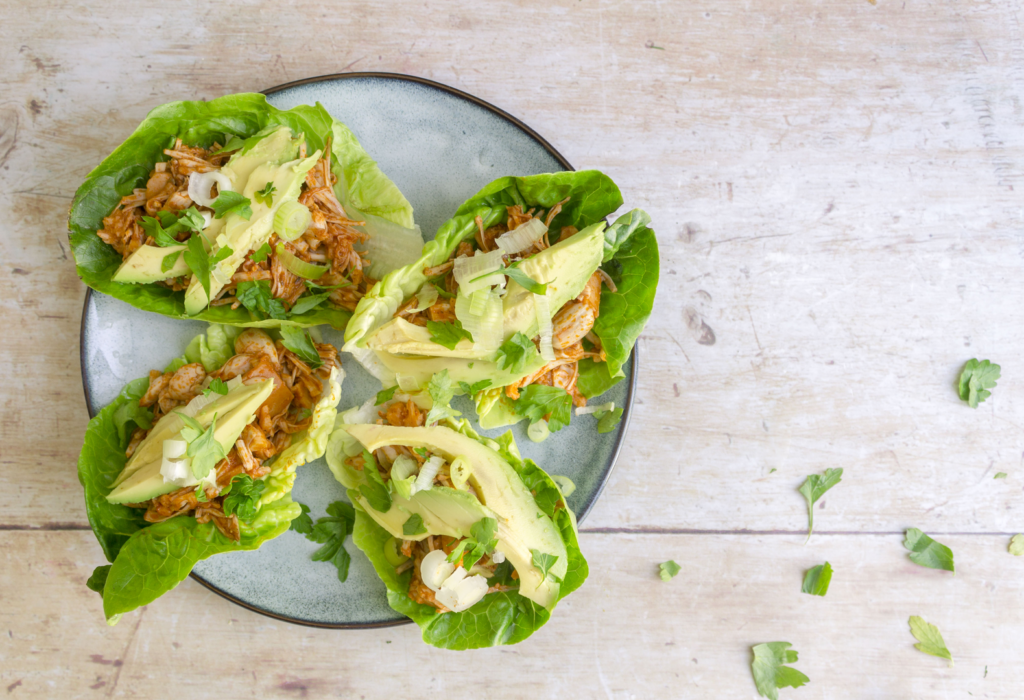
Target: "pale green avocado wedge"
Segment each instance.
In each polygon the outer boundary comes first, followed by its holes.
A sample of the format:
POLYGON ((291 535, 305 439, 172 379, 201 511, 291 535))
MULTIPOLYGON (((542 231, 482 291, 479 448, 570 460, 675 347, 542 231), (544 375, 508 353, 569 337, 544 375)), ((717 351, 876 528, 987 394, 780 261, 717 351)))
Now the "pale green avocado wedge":
POLYGON ((183 252, 187 249, 187 245, 182 245, 163 247, 152 245, 142 245, 124 261, 114 274, 113 281, 122 283, 141 284, 150 283, 183 276, 192 272, 184 259, 183 252), (164 261, 167 256, 176 256, 173 260, 173 264, 165 270, 164 261))
POLYGON ((532 562, 532 549, 558 557, 551 571, 559 580, 565 575, 568 563, 566 547, 552 519, 543 513, 515 469, 496 452, 475 440, 445 426, 415 428, 360 424, 339 427, 371 452, 387 445, 422 447, 441 455, 448 461, 460 456, 472 466, 469 481, 478 496, 450 489, 435 487, 415 494, 408 501, 395 495, 388 513, 377 512, 356 489, 359 485, 352 481, 350 495, 369 515, 394 536, 402 537, 402 525, 412 513, 420 513, 429 534, 463 537, 468 535, 471 526, 492 510, 498 523, 498 551, 502 552, 519 574, 520 594, 548 609, 559 599, 559 584, 554 577, 544 575, 532 562), (487 510, 475 510, 467 506, 466 495, 487 510))
MULTIPOLYGON (((273 391, 275 382, 269 379, 250 385, 241 387, 221 398, 225 400, 233 394, 245 397, 235 401, 233 408, 220 407, 224 412, 218 414, 216 409, 210 410, 214 401, 196 416, 204 428, 208 428, 216 414, 217 420, 214 437, 227 452, 241 434, 244 428, 254 420, 256 411, 273 391)), ((121 481, 106 498, 111 503, 140 503, 181 488, 181 484, 165 481, 161 472, 163 440, 177 438, 184 423, 176 417, 173 421, 179 424, 177 430, 162 438, 158 435, 153 443, 159 450, 150 449, 148 454, 156 457, 139 463, 131 475, 121 481)), ((164 419, 175 418, 173 412, 164 419)))

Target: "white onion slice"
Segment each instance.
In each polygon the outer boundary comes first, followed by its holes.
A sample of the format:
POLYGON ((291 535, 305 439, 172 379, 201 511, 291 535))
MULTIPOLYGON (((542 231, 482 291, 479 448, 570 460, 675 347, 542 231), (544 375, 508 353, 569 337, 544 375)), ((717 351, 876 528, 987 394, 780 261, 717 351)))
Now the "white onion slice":
POLYGON ((459 567, 444 583, 436 595, 437 600, 454 612, 464 611, 481 600, 486 595, 488 587, 486 578, 480 575, 466 576, 465 570, 459 567))
POLYGON ((193 398, 180 412, 189 417, 195 417, 199 411, 207 405, 213 402, 219 395, 212 393, 207 396, 200 394, 193 398))
POLYGON ((502 268, 503 264, 503 253, 500 249, 488 253, 484 253, 471 256, 463 256, 455 259, 453 269, 454 277, 460 288, 467 295, 475 291, 498 283, 496 277, 505 277, 501 275, 488 275, 502 268))
POLYGON ((216 198, 210 196, 214 183, 218 186, 219 193, 233 190, 230 179, 218 170, 202 173, 194 172, 189 175, 188 194, 192 201, 199 205, 208 207, 212 205, 216 198))
POLYGON ((608 402, 608 403, 597 405, 589 405, 582 407, 578 407, 576 410, 576 415, 584 415, 604 411, 611 411, 615 409, 615 402, 608 402))
POLYGON ((541 295, 535 294, 534 296, 536 319, 537 319, 539 335, 539 351, 542 358, 547 362, 552 362, 555 358, 552 340, 552 317, 549 302, 546 295, 541 295))
POLYGON ((503 563, 506 559, 505 555, 499 550, 495 550, 490 556, 491 563, 499 564, 503 563))
POLYGON ((415 392, 419 390, 419 384, 415 376, 411 375, 396 374, 397 383, 400 389, 405 392, 415 392))
POLYGON ((430 552, 422 559, 420 572, 423 583, 436 593, 440 590, 442 586, 455 570, 455 566, 451 563, 447 561, 447 555, 441 548, 430 552))
POLYGON ((461 286, 456 297, 455 310, 456 318, 462 323, 463 329, 470 333, 477 348, 484 352, 491 352, 498 349, 503 341, 503 308, 500 294, 494 289, 480 289, 470 296, 463 293, 461 286), (481 313, 473 313, 474 301, 478 307, 482 302, 483 306, 481 313))
POLYGON ((424 311, 435 304, 439 296, 438 291, 433 285, 428 283, 423 285, 417 294, 417 304, 413 312, 424 311))
POLYGON ((437 474, 441 466, 445 463, 444 459, 438 456, 434 455, 427 460, 420 468, 420 470, 412 489, 413 494, 422 491, 430 489, 437 474))
POLYGON ((538 219, 532 217, 529 221, 506 233, 497 238, 495 242, 504 253, 509 255, 518 253, 533 247, 536 243, 548 230, 544 223, 538 219))
POLYGON ((212 213, 208 211, 201 211, 200 213, 204 220, 203 229, 205 230, 211 224, 214 219, 212 213))
POLYGON ((179 485, 183 485, 191 478, 190 459, 186 456, 187 444, 184 440, 176 439, 167 439, 162 442, 162 459, 160 473, 166 483, 173 483, 179 485))

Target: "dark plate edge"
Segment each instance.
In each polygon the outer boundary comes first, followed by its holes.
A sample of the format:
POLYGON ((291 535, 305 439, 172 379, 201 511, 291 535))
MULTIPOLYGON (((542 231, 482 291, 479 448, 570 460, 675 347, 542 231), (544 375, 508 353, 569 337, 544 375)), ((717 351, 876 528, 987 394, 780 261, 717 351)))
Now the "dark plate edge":
MULTIPOLYGON (((355 72, 353 73, 327 74, 289 82, 262 91, 264 95, 270 95, 307 84, 335 80, 370 78, 394 80, 416 83, 446 92, 477 105, 509 121, 539 143, 568 171, 575 171, 574 167, 543 137, 519 119, 492 104, 470 94, 438 82, 421 77, 387 72, 355 72)), ((188 575, 209 590, 236 604, 253 612, 288 623, 323 629, 376 629, 411 624, 412 620, 407 618, 372 622, 350 623, 325 623, 282 616, 244 601, 215 586, 193 571, 188 575)), ((630 422, 638 374, 639 358, 635 344, 631 353, 632 367, 628 381, 627 395, 622 420, 610 458, 600 479, 600 485, 593 495, 581 508, 577 520, 582 523, 605 488, 619 456, 630 422)), ((84 301, 79 335, 80 349, 80 363, 85 400, 90 419, 94 417, 90 388, 85 370, 86 362, 85 322, 93 290, 87 287, 84 301)))

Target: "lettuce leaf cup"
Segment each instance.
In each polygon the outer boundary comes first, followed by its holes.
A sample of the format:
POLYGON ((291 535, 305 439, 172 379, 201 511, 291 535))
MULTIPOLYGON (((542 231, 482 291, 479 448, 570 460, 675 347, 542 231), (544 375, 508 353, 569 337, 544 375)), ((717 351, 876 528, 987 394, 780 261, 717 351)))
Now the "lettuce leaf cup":
POLYGON ((327 461, 334 475, 347 489, 355 510, 354 543, 366 554, 386 586, 389 605, 421 627, 423 641, 436 647, 459 650, 519 643, 545 624, 559 601, 581 586, 589 573, 578 543, 576 521, 558 485, 536 464, 521 457, 510 432, 495 441, 480 437, 465 421, 446 418, 435 425, 412 397, 403 396, 378 406, 369 405, 342 413, 328 444, 327 461))
POLYGON ((264 327, 330 325, 342 329, 362 295, 383 275, 418 258, 423 244, 410 204, 359 144, 354 135, 319 104, 283 110, 271 106, 261 94, 233 94, 206 102, 173 102, 153 109, 130 137, 91 173, 76 193, 69 216, 70 241, 79 276, 91 288, 145 310, 177 318, 194 318, 228 325, 264 327))
POLYGON ((606 226, 605 219, 623 204, 621 194, 611 179, 597 170, 499 178, 463 204, 424 247, 420 260, 388 274, 361 299, 345 332, 345 348, 388 387, 397 385, 405 392, 427 391, 433 377, 446 370, 458 394, 473 394, 481 427, 489 429, 530 419, 530 437, 538 439, 570 422, 572 405, 578 413, 597 412, 600 431, 612 430, 623 410, 610 404, 587 407, 587 403, 625 377, 622 368, 651 313, 659 274, 658 246, 647 213, 634 209, 606 226))
POLYGON ((151 602, 183 581, 197 562, 218 553, 254 549, 285 531, 302 510, 290 497, 298 466, 323 456, 336 417, 343 375, 334 346, 314 342, 308 331, 285 327, 276 341, 264 330, 211 325, 206 334, 194 338, 183 355, 164 369, 129 383, 115 400, 89 422, 78 464, 79 479, 84 488, 88 519, 110 565, 98 567, 87 584, 103 596, 104 615, 114 625, 121 615, 151 602))

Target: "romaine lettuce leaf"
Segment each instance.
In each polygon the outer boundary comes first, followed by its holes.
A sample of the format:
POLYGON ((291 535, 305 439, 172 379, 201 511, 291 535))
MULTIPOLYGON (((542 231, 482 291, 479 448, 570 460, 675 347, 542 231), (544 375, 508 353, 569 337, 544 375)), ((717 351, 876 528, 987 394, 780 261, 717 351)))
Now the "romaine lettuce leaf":
MULTIPOLYGON (((148 603, 174 587, 187 576, 196 562, 219 552, 254 549, 286 530, 291 520, 301 514, 301 508, 289 498, 297 467, 323 455, 335 419, 343 371, 333 369, 327 390, 314 408, 310 428, 292 436, 292 442, 273 463, 255 520, 250 523, 240 523, 241 541, 236 543, 223 536, 212 523, 198 524, 194 517, 179 516, 157 524, 146 523, 142 510, 107 502, 106 496, 126 463, 125 450, 130 434, 121 440, 113 417, 119 407, 142 396, 148 387, 148 378, 141 378, 130 383, 113 402, 98 413, 88 424, 78 464, 79 480, 84 486, 88 519, 108 561, 112 563, 103 591, 105 613, 112 624, 123 613, 148 603)), ((205 335, 192 340, 185 355, 171 362, 167 369, 174 369, 188 362, 212 360, 208 370, 217 370, 233 353, 235 329, 212 325, 205 335)))
POLYGON ((177 318, 189 318, 237 326, 276 327, 282 325, 315 326, 323 323, 342 329, 351 315, 347 310, 322 305, 303 314, 294 315, 284 322, 275 319, 255 320, 246 308, 210 307, 192 318, 185 314, 183 294, 158 285, 114 283, 112 277, 122 257, 95 235, 105 216, 135 187, 144 187, 153 163, 164 159, 163 152, 179 136, 185 143, 207 147, 232 136, 247 138, 271 126, 286 125, 296 133, 304 133, 311 152, 324 147, 327 140, 331 139, 332 171, 338 179, 335 189, 340 202, 408 228, 412 228, 412 207, 366 153, 349 130, 331 117, 321 105, 301 105, 285 111, 271 106, 261 94, 245 93, 221 97, 207 102, 171 102, 151 111, 131 136, 92 171, 75 194, 69 218, 70 241, 79 276, 89 287, 142 309, 177 318))
MULTIPOLYGON (((547 622, 554 607, 546 609, 512 591, 488 594, 481 602, 462 612, 440 614, 434 607, 415 603, 406 595, 412 575, 409 570, 399 575, 384 556, 384 545, 391 535, 357 505, 353 542, 366 554, 387 588, 389 606, 419 624, 424 642, 440 648, 461 650, 517 643, 524 640, 547 622)), ((559 589, 559 600, 579 588, 588 576, 588 565, 579 547, 575 517, 569 509, 556 483, 532 461, 522 459, 510 432, 495 440, 480 437, 465 420, 447 422, 449 426, 495 450, 511 464, 535 496, 539 509, 552 518, 559 530, 568 552, 568 568, 559 589)))

